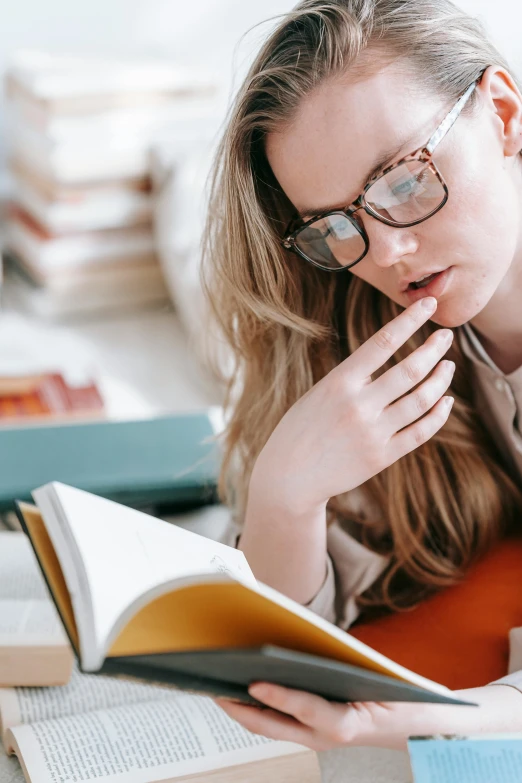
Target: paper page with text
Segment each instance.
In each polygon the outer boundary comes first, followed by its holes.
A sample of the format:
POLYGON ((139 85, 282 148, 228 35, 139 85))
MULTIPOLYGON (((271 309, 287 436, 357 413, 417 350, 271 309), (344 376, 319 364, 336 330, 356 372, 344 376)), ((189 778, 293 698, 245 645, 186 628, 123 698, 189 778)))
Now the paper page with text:
POLYGON ((17 644, 18 645, 57 644, 69 644, 58 614, 53 603, 48 599, 46 600, 0 600, 0 646, 17 644))
MULTIPOLYGON (((255 587, 256 581, 242 552, 117 503, 59 483, 54 482, 35 491, 33 495, 45 519, 57 516, 49 499, 50 491, 58 501, 83 562, 94 612, 96 652, 102 651, 113 627, 126 608, 145 593, 171 580, 201 573, 225 573, 236 579, 255 587)), ((87 670, 101 667, 102 659, 90 653, 89 660, 81 661, 87 670)))
POLYGON ((67 640, 58 614, 48 592, 29 541, 25 534, 17 532, 0 532, 0 647, 12 645, 66 644, 67 640))
POLYGON ((469 737, 456 735, 425 737, 411 737, 408 741, 408 749, 414 777, 414 783, 519 783, 522 779, 522 734, 497 734, 495 735, 478 735, 469 737))
POLYGON ((20 532, 0 531, 0 600, 22 600, 31 599, 50 600, 46 585, 39 568, 30 543, 26 535, 20 532))
POLYGON ((90 675, 81 673, 75 663, 71 678, 66 685, 46 688, 26 687, 0 689, 0 717, 4 730, 14 726, 74 715, 96 710, 166 698, 171 698, 179 693, 174 687, 156 685, 102 675, 90 675))
POLYGON ((143 783, 207 771, 303 751, 302 747, 293 743, 277 742, 250 733, 233 721, 209 698, 180 693, 176 698, 125 706, 17 727, 7 734, 15 740, 17 755, 23 760, 30 779, 39 783, 58 783, 64 780, 102 780, 106 783, 143 783))

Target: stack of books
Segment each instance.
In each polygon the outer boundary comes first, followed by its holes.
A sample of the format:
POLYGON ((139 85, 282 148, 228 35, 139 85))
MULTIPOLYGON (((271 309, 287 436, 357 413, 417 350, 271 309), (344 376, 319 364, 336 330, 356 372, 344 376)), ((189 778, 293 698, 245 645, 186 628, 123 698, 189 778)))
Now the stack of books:
POLYGON ((14 297, 38 315, 51 316, 98 308, 158 303, 169 298, 155 251, 152 223, 153 209, 150 174, 150 150, 156 138, 181 125, 204 119, 211 109, 216 91, 208 75, 159 62, 125 62, 27 52, 19 54, 6 74, 9 164, 13 198, 7 216, 5 251, 10 267, 15 270, 14 297))

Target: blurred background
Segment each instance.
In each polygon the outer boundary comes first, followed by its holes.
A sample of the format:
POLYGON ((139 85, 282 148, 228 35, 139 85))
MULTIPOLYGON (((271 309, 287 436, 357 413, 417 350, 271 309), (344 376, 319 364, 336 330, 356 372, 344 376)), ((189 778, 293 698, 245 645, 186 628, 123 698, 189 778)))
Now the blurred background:
MULTIPOLYGON (((0 233, 3 251, 0 317, 0 421, 13 424, 83 417, 126 419, 198 410, 221 402, 221 391, 201 360, 201 343, 206 334, 205 310, 198 282, 199 246, 205 206, 205 181, 229 104, 259 46, 275 22, 269 18, 288 11, 294 4, 286 0, 243 1, 237 0, 97 0, 70 2, 63 0, 1 0, 0 75, 3 85, 0 107, 0 233)), ((492 37, 518 73, 522 72, 520 37, 522 5, 518 0, 460 0, 461 7, 482 18, 492 37)))

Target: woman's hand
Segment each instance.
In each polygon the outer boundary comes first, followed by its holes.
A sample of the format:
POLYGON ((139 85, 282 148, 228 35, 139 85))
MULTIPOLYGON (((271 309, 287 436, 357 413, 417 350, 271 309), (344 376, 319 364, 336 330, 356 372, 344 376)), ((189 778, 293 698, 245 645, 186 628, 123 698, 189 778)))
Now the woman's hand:
POLYGON ((256 460, 250 481, 243 530, 239 543, 257 579, 305 605, 317 594, 325 579, 326 563, 326 504, 330 498, 357 487, 433 436, 446 423, 453 398, 443 396, 452 379, 455 364, 441 360, 451 344, 453 335, 450 329, 438 330, 406 358, 376 379, 371 378, 433 314, 437 303, 433 297, 427 297, 410 306, 323 378, 290 408, 276 427, 256 460))
POLYGON ((455 697, 479 705, 479 707, 420 703, 378 703, 374 702, 347 704, 333 703, 311 694, 266 683, 256 683, 249 688, 249 693, 271 709, 265 709, 244 705, 225 699, 215 699, 225 712, 251 732, 275 739, 295 742, 319 751, 341 746, 375 746, 406 750, 407 737, 415 735, 452 734, 473 734, 485 732, 522 732, 522 694, 513 687, 500 684, 453 692, 455 697))
POLYGON ((268 492, 279 506, 302 512, 303 516, 325 505, 330 498, 359 486, 403 456, 431 438, 446 423, 453 399, 443 396, 451 382, 455 363, 441 360, 452 343, 453 333, 448 329, 438 330, 408 357, 375 380, 370 379, 434 313, 437 303, 433 297, 426 297, 410 306, 322 379, 289 409, 273 432, 255 463, 250 489, 259 497, 268 492))

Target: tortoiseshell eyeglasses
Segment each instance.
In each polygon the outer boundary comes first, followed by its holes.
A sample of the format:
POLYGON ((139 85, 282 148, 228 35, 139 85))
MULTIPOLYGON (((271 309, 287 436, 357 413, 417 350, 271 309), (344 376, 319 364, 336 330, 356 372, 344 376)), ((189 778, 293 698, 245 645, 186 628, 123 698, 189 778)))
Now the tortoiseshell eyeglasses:
POLYGON ((362 223, 354 214, 361 209, 381 222, 394 227, 407 227, 416 225, 429 218, 442 209, 448 198, 448 188, 432 159, 433 151, 446 135, 456 120, 480 81, 480 76, 463 94, 432 135, 426 145, 418 149, 382 171, 368 182, 359 197, 349 205, 341 209, 319 213, 296 228, 296 219, 289 225, 282 243, 284 247, 296 253, 314 265, 329 271, 338 271, 354 266, 368 253, 369 239, 362 223))

